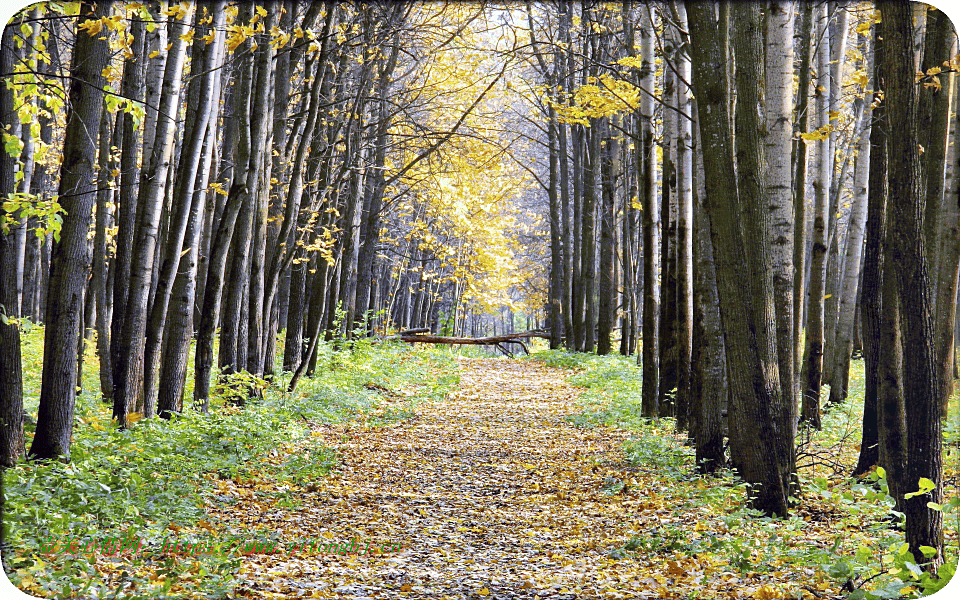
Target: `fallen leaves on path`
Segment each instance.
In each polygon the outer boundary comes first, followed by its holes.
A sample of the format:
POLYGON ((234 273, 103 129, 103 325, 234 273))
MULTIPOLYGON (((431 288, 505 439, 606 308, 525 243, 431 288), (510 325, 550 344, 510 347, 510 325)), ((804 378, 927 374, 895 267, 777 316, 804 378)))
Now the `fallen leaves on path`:
POLYGON ((357 540, 362 544, 401 543, 401 552, 359 556, 310 553, 252 554, 244 557, 237 594, 244 597, 383 598, 672 598, 698 591, 705 597, 785 598, 774 573, 749 579, 708 556, 694 557, 653 548, 646 556, 624 556, 615 551, 637 532, 673 525, 698 529, 697 511, 678 517, 674 506, 665 506, 669 482, 624 463, 621 446, 627 433, 611 428, 577 429, 563 418, 577 411, 580 390, 565 383, 569 372, 532 362, 491 359, 461 359, 461 389, 442 402, 420 404, 416 417, 377 429, 356 423, 318 428, 311 440, 333 447, 342 461, 335 472, 304 487, 297 507, 266 506, 256 498, 255 489, 269 489, 270 482, 222 482, 238 500, 236 505, 215 507, 210 513, 231 531, 270 531, 285 544, 357 540))

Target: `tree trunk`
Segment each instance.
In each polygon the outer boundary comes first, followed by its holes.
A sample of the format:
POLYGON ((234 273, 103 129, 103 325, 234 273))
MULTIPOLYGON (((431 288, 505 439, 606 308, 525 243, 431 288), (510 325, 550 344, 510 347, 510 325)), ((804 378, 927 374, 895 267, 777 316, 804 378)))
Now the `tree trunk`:
POLYGON ((764 145, 766 165, 764 188, 771 224, 771 257, 776 316, 776 340, 778 365, 784 404, 788 411, 785 419, 786 435, 792 439, 795 435, 796 411, 794 357, 794 267, 793 258, 795 229, 790 148, 793 134, 791 121, 793 93, 794 33, 793 14, 796 2, 776 2, 770 3, 770 10, 766 20, 766 62, 765 75, 766 101, 765 120, 766 138, 764 145))
MULTIPOLYGON (((880 333, 891 330, 891 325, 885 326, 883 321, 892 307, 884 307, 883 286, 886 257, 881 253, 886 230, 887 170, 886 133, 884 126, 871 127, 869 175, 867 194, 866 240, 861 297, 861 311, 865 376, 864 411, 861 448, 855 473, 863 473, 881 461, 889 465, 885 451, 881 449, 886 439, 885 431, 897 432, 903 425, 889 429, 884 427, 884 419, 903 413, 893 409, 902 405, 902 394, 885 394, 881 400, 880 391, 888 380, 899 388, 899 370, 894 370, 894 364, 886 360, 886 355, 894 350, 894 346, 885 342, 880 333)), ((883 60, 882 23, 874 24, 874 63, 872 76, 875 83, 873 101, 876 105, 872 112, 872 122, 883 125, 885 104, 878 101, 879 67, 883 60)), ((888 468, 888 480, 892 494, 896 483, 893 470, 888 468)))
MULTIPOLYGON (((120 161, 120 179, 116 197, 118 202, 114 212, 118 228, 115 240, 117 248, 133 248, 138 219, 138 194, 140 179, 140 162, 138 158, 141 138, 132 113, 122 112, 116 117, 122 121, 122 130, 119 146, 121 150, 120 161)), ((131 266, 131 252, 117 252, 113 262, 114 275, 113 290, 113 318, 111 322, 111 360, 114 387, 119 377, 120 356, 126 351, 121 342, 123 331, 127 316, 127 304, 131 266)), ((125 97, 138 101, 143 101, 146 59, 145 44, 145 23, 138 18, 130 25, 130 33, 133 37, 131 44, 132 58, 124 61, 121 90, 125 97)), ((146 107, 148 116, 151 109, 146 107)), ((113 390, 111 397, 116 398, 113 390)), ((146 155, 145 162, 150 157, 146 155)))
MULTIPOLYGON (((808 302, 806 336, 801 379, 802 399, 801 420, 818 429, 821 425, 820 408, 820 399, 825 330, 824 326, 825 312, 824 300, 827 272, 826 256, 828 249, 827 225, 829 218, 828 211, 831 171, 833 163, 826 140, 818 140, 818 162, 814 177, 813 245, 810 269, 809 298, 808 302)), ((829 48, 821 39, 821 47, 818 51, 817 88, 818 92, 815 105, 815 128, 821 130, 829 125, 828 105, 830 94, 829 48)), ((818 8, 815 31, 825 31, 828 22, 827 5, 823 4, 818 8)))
MULTIPOLYGON (((39 409, 35 436, 30 451, 30 456, 41 459, 69 458, 76 390, 77 335, 80 330, 82 317, 82 295, 90 265, 87 236, 91 223, 96 195, 95 169, 96 139, 87 132, 98 131, 103 108, 103 87, 106 83, 103 71, 110 56, 107 39, 78 32, 72 60, 69 93, 69 117, 66 130, 58 193, 65 215, 59 242, 53 249, 45 318, 44 348, 49 349, 44 358, 39 409)), ((99 19, 107 14, 109 6, 80 3, 79 20, 99 19)))
MULTIPOLYGON (((691 365, 692 374, 690 395, 691 433, 695 441, 697 469, 701 473, 713 473, 724 466, 722 407, 728 396, 727 367, 719 307, 715 267, 711 239, 711 225, 705 202, 707 196, 702 153, 697 152, 697 206, 694 212, 694 232, 695 242, 693 252, 695 265, 693 283, 694 320, 691 365)), ((696 101, 692 101, 691 108, 695 107, 696 101)), ((731 441, 737 436, 732 433, 731 441)))
POLYGON ((643 296, 642 319, 642 352, 637 357, 642 366, 642 415, 650 419, 659 416, 659 325, 660 313, 658 277, 659 227, 658 216, 660 211, 655 181, 657 163, 654 142, 653 120, 654 114, 654 75, 653 26, 648 15, 641 20, 641 44, 640 53, 643 63, 640 73, 640 87, 642 91, 640 106, 640 122, 642 141, 636 155, 638 163, 636 172, 641 179, 643 222, 643 296))
MULTIPOLYGON (((137 359, 142 356, 145 344, 148 302, 153 280, 153 269, 166 182, 174 147, 176 123, 173 117, 179 104, 186 43, 182 36, 187 32, 189 13, 181 22, 174 19, 170 26, 170 35, 173 41, 166 65, 159 105, 157 125, 149 165, 142 171, 138 197, 138 228, 133 247, 125 318, 118 361, 113 414, 121 427, 126 427, 128 414, 142 392, 144 374, 143 363, 137 359)), ((144 412, 149 414, 153 409, 149 404, 144 404, 144 412)), ((145 402, 150 402, 151 398, 144 398, 145 402)))
MULTIPOLYGON (((862 100, 855 103, 855 109, 863 110, 862 129, 859 139, 854 174, 854 194, 847 231, 847 240, 844 259, 843 278, 840 294, 840 305, 833 355, 834 359, 833 374, 829 403, 841 403, 847 396, 849 381, 849 372, 851 356, 853 349, 854 324, 860 279, 865 223, 868 205, 868 192, 871 143, 870 105, 862 100)), ((865 69, 872 74, 872 58, 868 50, 865 69)), ((873 77, 869 77, 864 92, 868 89, 873 90, 873 77)))
POLYGON ((616 181, 619 168, 617 161, 619 154, 619 147, 609 125, 604 124, 604 140, 600 158, 601 202, 601 213, 600 252, 598 298, 598 322, 597 353, 602 356, 611 352, 611 335, 616 322, 616 302, 617 282, 614 269, 616 228, 616 181))
MULTIPOLYGON (((220 97, 215 85, 219 72, 217 60, 218 44, 194 44, 192 64, 196 65, 201 76, 191 79, 186 98, 193 110, 189 111, 184 128, 184 145, 176 171, 173 201, 175 211, 170 220, 165 249, 146 333, 144 357, 144 377, 145 417, 153 417, 155 384, 158 373, 169 305, 176 278, 185 272, 179 267, 196 262, 195 257, 186 258, 184 243, 189 225, 197 205, 202 208, 205 194, 193 192, 198 189, 197 180, 206 180, 205 176, 199 177, 207 129, 214 109, 212 99, 220 97)), ((222 27, 225 16, 223 10, 225 2, 219 1, 210 6, 214 20, 211 27, 214 32, 222 27)), ((202 21, 207 17, 201 12, 197 12, 195 19, 196 36, 203 37, 211 30, 202 21)), ((200 240, 185 248, 190 254, 196 247, 200 240)))
POLYGON ((898 290, 902 301, 902 331, 904 362, 904 380, 911 383, 904 388, 908 445, 904 484, 911 493, 923 477, 933 483, 933 489, 905 500, 906 538, 917 563, 926 560, 920 549, 924 545, 937 549, 939 555, 931 561, 933 569, 943 562, 942 512, 929 508, 927 502, 942 503, 942 436, 934 346, 933 303, 923 235, 924 201, 920 187, 920 161, 916 130, 917 95, 910 51, 913 32, 910 5, 881 0, 880 7, 884 21, 885 52, 881 69, 887 106, 886 115, 890 130, 898 133, 888 139, 890 223, 888 232, 889 258, 896 266, 898 290))
MULTIPOLYGON (((15 309, 18 303, 16 277, 17 255, 13 231, 19 218, 6 212, 4 205, 0 202, 0 466, 13 467, 24 453, 22 367, 20 326, 15 309)), ((0 156, 0 197, 7 198, 16 191, 15 169, 17 160, 6 151, 1 151, 0 156)), ((12 22, 4 29, 0 46, 0 73, 13 73, 15 56, 14 35, 18 29, 12 22)), ((0 122, 5 123, 19 122, 15 103, 14 88, 8 85, 7 77, 0 80, 0 122)))
MULTIPOLYGON (((957 165, 960 154, 956 149, 956 131, 960 131, 957 127, 960 116, 960 110, 951 123, 953 144, 949 146, 947 178, 943 205, 939 215, 940 220, 938 274, 936 301, 936 360, 940 371, 938 379, 940 387, 939 396, 942 400, 941 415, 945 418, 947 414, 948 403, 954 389, 955 348, 954 339, 957 305, 958 276, 960 276, 960 184, 960 170, 957 165)), ((953 88, 957 86, 957 78, 951 75, 953 88)))
POLYGON ((559 199, 558 195, 559 161, 557 146, 557 119, 555 109, 550 105, 548 113, 549 181, 548 185, 550 241, 551 258, 549 278, 549 316, 551 336, 550 341, 550 349, 556 349, 560 347, 562 339, 562 302, 563 286, 562 247, 559 199))
MULTIPOLYGON (((764 344, 754 332, 762 331, 768 324, 759 318, 772 310, 772 280, 766 285, 763 272, 757 272, 751 267, 762 262, 763 255, 748 258, 747 247, 764 245, 765 236, 754 237, 748 245, 739 224, 745 221, 746 202, 761 203, 760 193, 753 198, 739 192, 731 153, 732 140, 727 113, 728 92, 725 78, 716 76, 727 68, 712 3, 688 2, 687 6, 693 61, 693 81, 702 136, 705 176, 711 183, 705 204, 712 220, 712 242, 716 262, 721 318, 737 417, 743 423, 742 450, 746 459, 741 467, 741 475, 751 488, 751 505, 766 514, 786 515, 788 511, 787 490, 783 479, 785 446, 792 450, 794 442, 777 430, 782 401, 774 342, 764 344)), ((737 5, 743 11, 742 20, 756 25, 736 28, 744 48, 739 57, 740 65, 762 64, 760 57, 759 4, 737 5)), ((746 172, 747 166, 741 163, 741 176, 759 183, 760 171, 746 172)), ((760 147, 753 150, 758 158, 753 169, 759 167, 760 147)))
MULTIPOLYGON (((797 378, 802 362, 803 345, 802 341, 805 274, 807 270, 806 257, 806 246, 808 237, 806 199, 808 155, 808 143, 800 137, 794 141, 793 153, 794 173, 793 183, 794 203, 794 218, 795 228, 793 254, 794 275, 793 284, 793 327, 792 338, 794 346, 793 359, 793 379, 790 383, 791 387, 790 395, 793 399, 792 412, 798 414, 797 378)), ((811 63, 814 56, 814 46, 811 41, 813 3, 801 2, 797 28, 799 35, 800 68, 797 74, 799 84, 797 98, 795 130, 805 133, 810 131, 809 93, 811 81, 811 63)))
MULTIPOLYGON (((677 160, 676 164, 677 186, 677 234, 676 238, 677 252, 677 370, 678 376, 676 417, 678 431, 688 430, 688 415, 691 402, 691 366, 693 347, 693 249, 694 242, 693 229, 693 139, 692 122, 688 116, 692 111, 691 95, 688 84, 691 77, 690 53, 684 48, 680 48, 675 55, 678 68, 677 89, 677 104, 681 113, 677 119, 677 160)), ((684 6, 678 5, 679 20, 678 27, 685 32, 687 26, 684 6)))
MULTIPOLYGON (((225 207, 210 249, 200 322, 198 327, 195 357, 195 377, 194 402, 206 413, 209 406, 209 396, 213 357, 214 336, 219 323, 221 310, 226 314, 226 309, 221 301, 223 296, 228 257, 241 208, 249 195, 247 175, 240 168, 233 171, 225 207)), ((247 92, 251 84, 252 58, 248 53, 242 53, 237 63, 232 96, 232 126, 237 128, 235 156, 234 165, 248 165, 250 153, 250 98, 247 92)), ((235 150, 231 148, 223 148, 224 156, 230 156, 235 150)), ((221 352, 228 344, 221 336, 221 352)), ((236 340, 234 336, 233 343, 235 355, 236 340)))
POLYGON ((112 308, 109 304, 107 291, 108 283, 107 229, 110 217, 108 205, 113 200, 114 190, 111 185, 113 178, 110 173, 113 164, 110 160, 111 148, 111 127, 109 115, 104 115, 101 121, 98 160, 96 215, 92 275, 88 302, 95 301, 96 309, 97 351, 99 356, 101 393, 104 400, 113 402, 113 376, 110 347, 110 321, 112 308))

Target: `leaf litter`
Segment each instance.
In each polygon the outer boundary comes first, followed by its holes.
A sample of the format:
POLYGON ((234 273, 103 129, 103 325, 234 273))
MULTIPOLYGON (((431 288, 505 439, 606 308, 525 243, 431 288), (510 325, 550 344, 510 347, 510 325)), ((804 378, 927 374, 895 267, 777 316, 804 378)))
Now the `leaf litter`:
MULTIPOLYGON (((656 471, 626 463, 623 448, 629 432, 609 427, 575 427, 568 417, 582 407, 581 389, 566 382, 570 372, 531 361, 461 358, 461 387, 442 401, 419 404, 415 418, 376 427, 356 422, 315 427, 311 440, 334 448, 340 462, 336 470, 301 487, 291 507, 259 500, 255 490, 271 488, 268 481, 224 482, 224 487, 237 488, 238 504, 213 507, 210 512, 230 530, 270 532, 282 543, 344 541, 402 544, 400 552, 359 556, 300 552, 245 555, 240 568, 239 597, 296 598, 673 598, 700 597, 813 598, 839 597, 840 585, 806 564, 789 564, 781 555, 764 557, 769 534, 779 527, 775 521, 748 535, 714 509, 698 506, 698 497, 710 493, 711 480, 691 475, 680 481, 661 478, 656 471), (739 561, 732 561, 696 542, 725 536, 737 539, 739 561)), ((282 454, 300 452, 295 443, 281 449, 282 454)), ((795 539, 784 546, 820 543, 795 539)), ((737 501, 727 499, 731 512, 737 501)))

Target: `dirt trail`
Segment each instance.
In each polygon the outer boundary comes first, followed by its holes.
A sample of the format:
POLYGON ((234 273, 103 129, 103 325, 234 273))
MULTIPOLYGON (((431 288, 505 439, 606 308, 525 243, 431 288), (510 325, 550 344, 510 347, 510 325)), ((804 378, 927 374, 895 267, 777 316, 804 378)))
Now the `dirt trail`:
POLYGON ((401 543, 399 554, 344 556, 294 550, 288 555, 249 555, 240 570, 246 582, 237 591, 240 596, 338 598, 584 598, 605 596, 636 575, 624 574, 607 555, 623 544, 635 522, 630 513, 641 512, 642 495, 608 493, 602 488, 607 477, 625 477, 620 448, 624 433, 604 428, 587 430, 575 428, 562 418, 577 411, 578 390, 564 382, 568 372, 527 361, 461 359, 461 388, 445 401, 419 405, 416 417, 383 428, 364 428, 354 425, 324 428, 315 440, 335 448, 343 462, 336 473, 303 492, 303 503, 295 509, 274 508, 266 511, 243 502, 218 514, 229 523, 239 517, 278 533, 284 542, 347 542, 356 537, 361 547, 401 543))

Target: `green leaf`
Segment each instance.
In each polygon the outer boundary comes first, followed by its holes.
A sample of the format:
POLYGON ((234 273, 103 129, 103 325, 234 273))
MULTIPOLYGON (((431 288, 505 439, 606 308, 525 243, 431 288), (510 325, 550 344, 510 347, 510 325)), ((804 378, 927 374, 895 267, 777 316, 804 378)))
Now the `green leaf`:
POLYGON ((917 492, 913 492, 905 494, 904 498, 909 499, 919 495, 922 495, 928 493, 936 488, 936 484, 931 480, 927 478, 920 478, 919 483, 919 489, 917 492))
POLYGON ((925 557, 930 558, 936 556, 938 552, 937 549, 929 546, 920 546, 919 549, 925 557))

